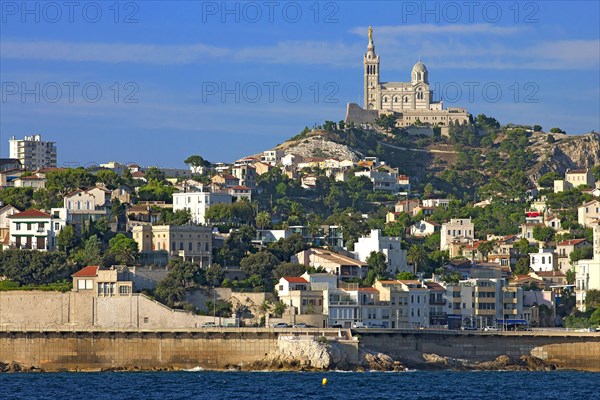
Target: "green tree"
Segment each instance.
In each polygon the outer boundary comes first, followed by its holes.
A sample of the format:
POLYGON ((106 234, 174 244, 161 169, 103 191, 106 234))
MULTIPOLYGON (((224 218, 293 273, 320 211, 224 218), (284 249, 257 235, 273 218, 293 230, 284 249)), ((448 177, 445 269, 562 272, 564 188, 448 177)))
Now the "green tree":
POLYGON ((274 278, 278 281, 282 277, 299 276, 305 273, 307 269, 306 265, 296 263, 288 262, 283 262, 276 267, 273 272, 274 278))
POLYGON ((514 271, 514 275, 528 275, 531 270, 529 263, 530 262, 528 257, 523 257, 518 260, 514 271))
POLYGON ((568 284, 574 284, 576 277, 576 273, 574 269, 570 269, 564 274, 566 275, 566 279, 568 284))
POLYGON ((160 281, 157 285, 154 291, 155 296, 161 301, 165 303, 170 307, 174 307, 177 303, 183 300, 185 296, 185 290, 174 277, 169 274, 166 278, 160 281))
POLYGON ((241 260, 240 264, 241 270, 249 275, 258 275, 262 277, 265 282, 270 281, 273 277, 273 271, 280 262, 270 251, 262 250, 256 253, 248 255, 241 260))
POLYGON ((529 241, 525 238, 523 238, 516 242, 514 246, 518 251, 519 255, 526 255, 528 254, 530 250, 530 246, 529 241))
POLYGON ((157 168, 155 167, 150 167, 144 172, 144 176, 148 182, 152 181, 156 181, 162 183, 165 181, 165 173, 157 168))
POLYGON ((230 204, 219 203, 214 205, 213 205, 208 209, 206 213, 206 217, 210 222, 215 224, 229 222, 233 220, 233 210, 230 204))
POLYGON ((276 317, 280 318, 283 314, 287 308, 287 306, 284 302, 280 300, 281 301, 276 302, 273 307, 273 316, 276 317))
POLYGON ((184 288, 191 287, 197 284, 202 284, 206 283, 205 274, 204 270, 200 266, 199 264, 188 261, 184 261, 179 259, 173 259, 168 262, 168 267, 170 270, 169 275, 175 279, 179 286, 184 288))
POLYGON ((74 261, 81 265, 100 265, 102 261, 102 257, 101 240, 95 235, 91 235, 85 242, 83 248, 78 250, 71 255, 74 261))
POLYGON ((591 326, 600 327, 600 308, 598 308, 590 315, 589 322, 591 326))
POLYGON ((366 260, 368 266, 370 270, 374 271, 376 277, 387 277, 387 259, 384 253, 372 251, 366 260))
POLYGON ((586 292, 586 296, 585 301, 587 310, 588 309, 600 309, 600 290, 596 289, 592 289, 587 291, 586 292))
POLYGON ((407 254, 407 258, 408 262, 414 265, 416 271, 422 271, 428 264, 428 258, 426 250, 424 246, 419 244, 414 244, 409 247, 407 254))
POLYGON ((32 201, 34 192, 33 188, 9 187, 0 190, 0 200, 6 205, 12 205, 21 210, 29 209, 32 205, 32 201))
POLYGON ((413 273, 405 271, 398 273, 397 275, 397 279, 400 280, 412 280, 416 279, 416 277, 413 273))
POLYGON ((565 134, 566 132, 561 129, 557 127, 554 127, 550 129, 550 132, 553 133, 558 133, 565 134))
POLYGON ((587 246, 582 248, 577 248, 572 252, 569 255, 570 262, 573 263, 583 259, 591 259, 593 256, 593 249, 591 246, 587 246))
POLYGON ((600 164, 593 166, 591 171, 597 181, 599 181, 600 179, 600 164))
POLYGON ((68 255, 74 247, 76 247, 78 243, 78 239, 76 235, 74 227, 71 225, 66 225, 59 233, 57 236, 57 245, 58 249, 64 252, 68 255))
POLYGON ((540 225, 534 227, 533 231, 533 235, 534 239, 535 239, 542 242, 548 242, 552 240, 556 231, 553 228, 540 225))
POLYGON ((256 224, 259 229, 264 229, 271 225, 271 217, 270 213, 266 211, 262 211, 257 214, 256 219, 256 224))
POLYGON ((494 250, 495 246, 495 242, 493 241, 486 241, 481 243, 478 247, 478 250, 483 256, 486 261, 488 260, 488 254, 489 254, 494 250))
POLYGON ((98 171, 96 175, 97 181, 105 184, 108 189, 113 190, 117 188, 120 183, 120 179, 117 173, 111 170, 107 169, 103 169, 98 171))
POLYGON ((188 209, 181 209, 173 212, 168 220, 166 224, 179 226, 186 225, 191 223, 192 219, 191 211, 188 209))
POLYGON ((273 253, 278 259, 285 262, 290 261, 291 257, 296 254, 302 251, 307 249, 309 246, 305 242, 303 238, 300 234, 295 233, 284 239, 280 239, 276 242, 271 242, 268 246, 269 251, 273 253))
POLYGON ((536 124, 536 125, 533 126, 533 131, 536 132, 541 132, 542 130, 542 126, 536 124))
POLYGON ((225 277, 225 271, 218 263, 213 263, 206 269, 205 274, 206 284, 213 286, 219 286, 225 277))
POLYGON ((68 262, 66 253, 58 251, 48 251, 9 249, 0 251, 0 275, 21 285, 38 284, 46 284, 69 278, 79 267, 75 264, 68 262))
POLYGON ((138 245, 136 241, 121 233, 109 240, 109 252, 120 264, 129 265, 133 264, 136 260, 138 252, 138 245))
POLYGON ((195 174, 200 173, 202 167, 205 167, 210 165, 210 163, 209 163, 200 156, 198 155, 190 155, 184 162, 184 163, 192 168, 192 173, 195 174))
POLYGON ((540 177, 538 181, 538 185, 545 188, 553 188, 554 186, 554 181, 556 180, 560 180, 561 176, 556 172, 552 171, 545 174, 540 177))
POLYGON ((62 197, 71 192, 77 189, 90 187, 94 185, 96 181, 96 177, 80 166, 79 168, 70 168, 54 170, 51 171, 46 174, 46 188, 62 197))

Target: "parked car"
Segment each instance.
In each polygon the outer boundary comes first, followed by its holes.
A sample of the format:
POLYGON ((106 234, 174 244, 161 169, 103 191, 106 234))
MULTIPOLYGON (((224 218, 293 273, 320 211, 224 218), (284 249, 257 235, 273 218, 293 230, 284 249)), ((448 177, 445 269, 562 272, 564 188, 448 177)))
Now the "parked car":
POLYGON ((497 331, 500 330, 496 327, 491 326, 487 326, 482 330, 487 331, 497 331))
POLYGON ((352 324, 353 329, 354 328, 367 328, 369 327, 365 324, 359 321, 357 321, 352 324))
POLYGON ((472 326, 462 326, 461 329, 461 330, 465 331, 463 330, 477 330, 477 328, 472 326))
POLYGON ((286 323, 281 322, 279 323, 272 324, 272 328, 288 328, 291 326, 286 323))
POLYGON ((299 324, 295 324, 291 327, 296 328, 308 328, 308 325, 304 323, 297 323, 299 324))
POLYGON ((333 328, 342 328, 344 327, 340 324, 332 324, 328 327, 333 328))
POLYGON ((201 325, 203 327, 218 327, 218 325, 214 322, 206 322, 201 325))

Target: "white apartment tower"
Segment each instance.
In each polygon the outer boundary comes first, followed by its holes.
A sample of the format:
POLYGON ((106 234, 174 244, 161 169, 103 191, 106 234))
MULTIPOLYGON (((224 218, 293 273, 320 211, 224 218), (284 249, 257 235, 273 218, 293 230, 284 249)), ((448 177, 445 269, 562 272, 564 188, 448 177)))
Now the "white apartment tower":
POLYGON ((55 142, 42 141, 41 135, 39 135, 25 136, 23 140, 18 140, 13 136, 9 141, 9 146, 10 158, 17 159, 21 162, 24 170, 34 170, 46 167, 57 167, 57 152, 55 142))

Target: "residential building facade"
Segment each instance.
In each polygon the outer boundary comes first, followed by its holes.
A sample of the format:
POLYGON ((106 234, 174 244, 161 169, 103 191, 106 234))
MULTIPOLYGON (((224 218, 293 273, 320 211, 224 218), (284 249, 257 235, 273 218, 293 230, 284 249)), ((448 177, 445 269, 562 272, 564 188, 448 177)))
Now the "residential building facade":
POLYGON ((13 136, 9 141, 9 151, 11 159, 18 159, 25 170, 34 170, 46 167, 57 167, 57 151, 55 142, 43 141, 40 134, 29 136, 25 136, 24 139, 20 140, 13 136))

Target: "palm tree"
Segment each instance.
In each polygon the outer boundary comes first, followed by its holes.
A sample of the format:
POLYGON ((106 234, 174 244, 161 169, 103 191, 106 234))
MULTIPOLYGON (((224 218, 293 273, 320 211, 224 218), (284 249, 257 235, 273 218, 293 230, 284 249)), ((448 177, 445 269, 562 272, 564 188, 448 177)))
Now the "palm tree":
POLYGON ((407 258, 408 262, 414 265, 414 272, 416 276, 417 271, 422 270, 428 263, 428 257, 427 252, 422 244, 412 244, 408 250, 407 254, 407 258))
POLYGON ((270 214, 266 211, 262 211, 257 214, 256 219, 256 224, 259 229, 263 229, 268 226, 269 226, 271 222, 271 218, 270 214))

